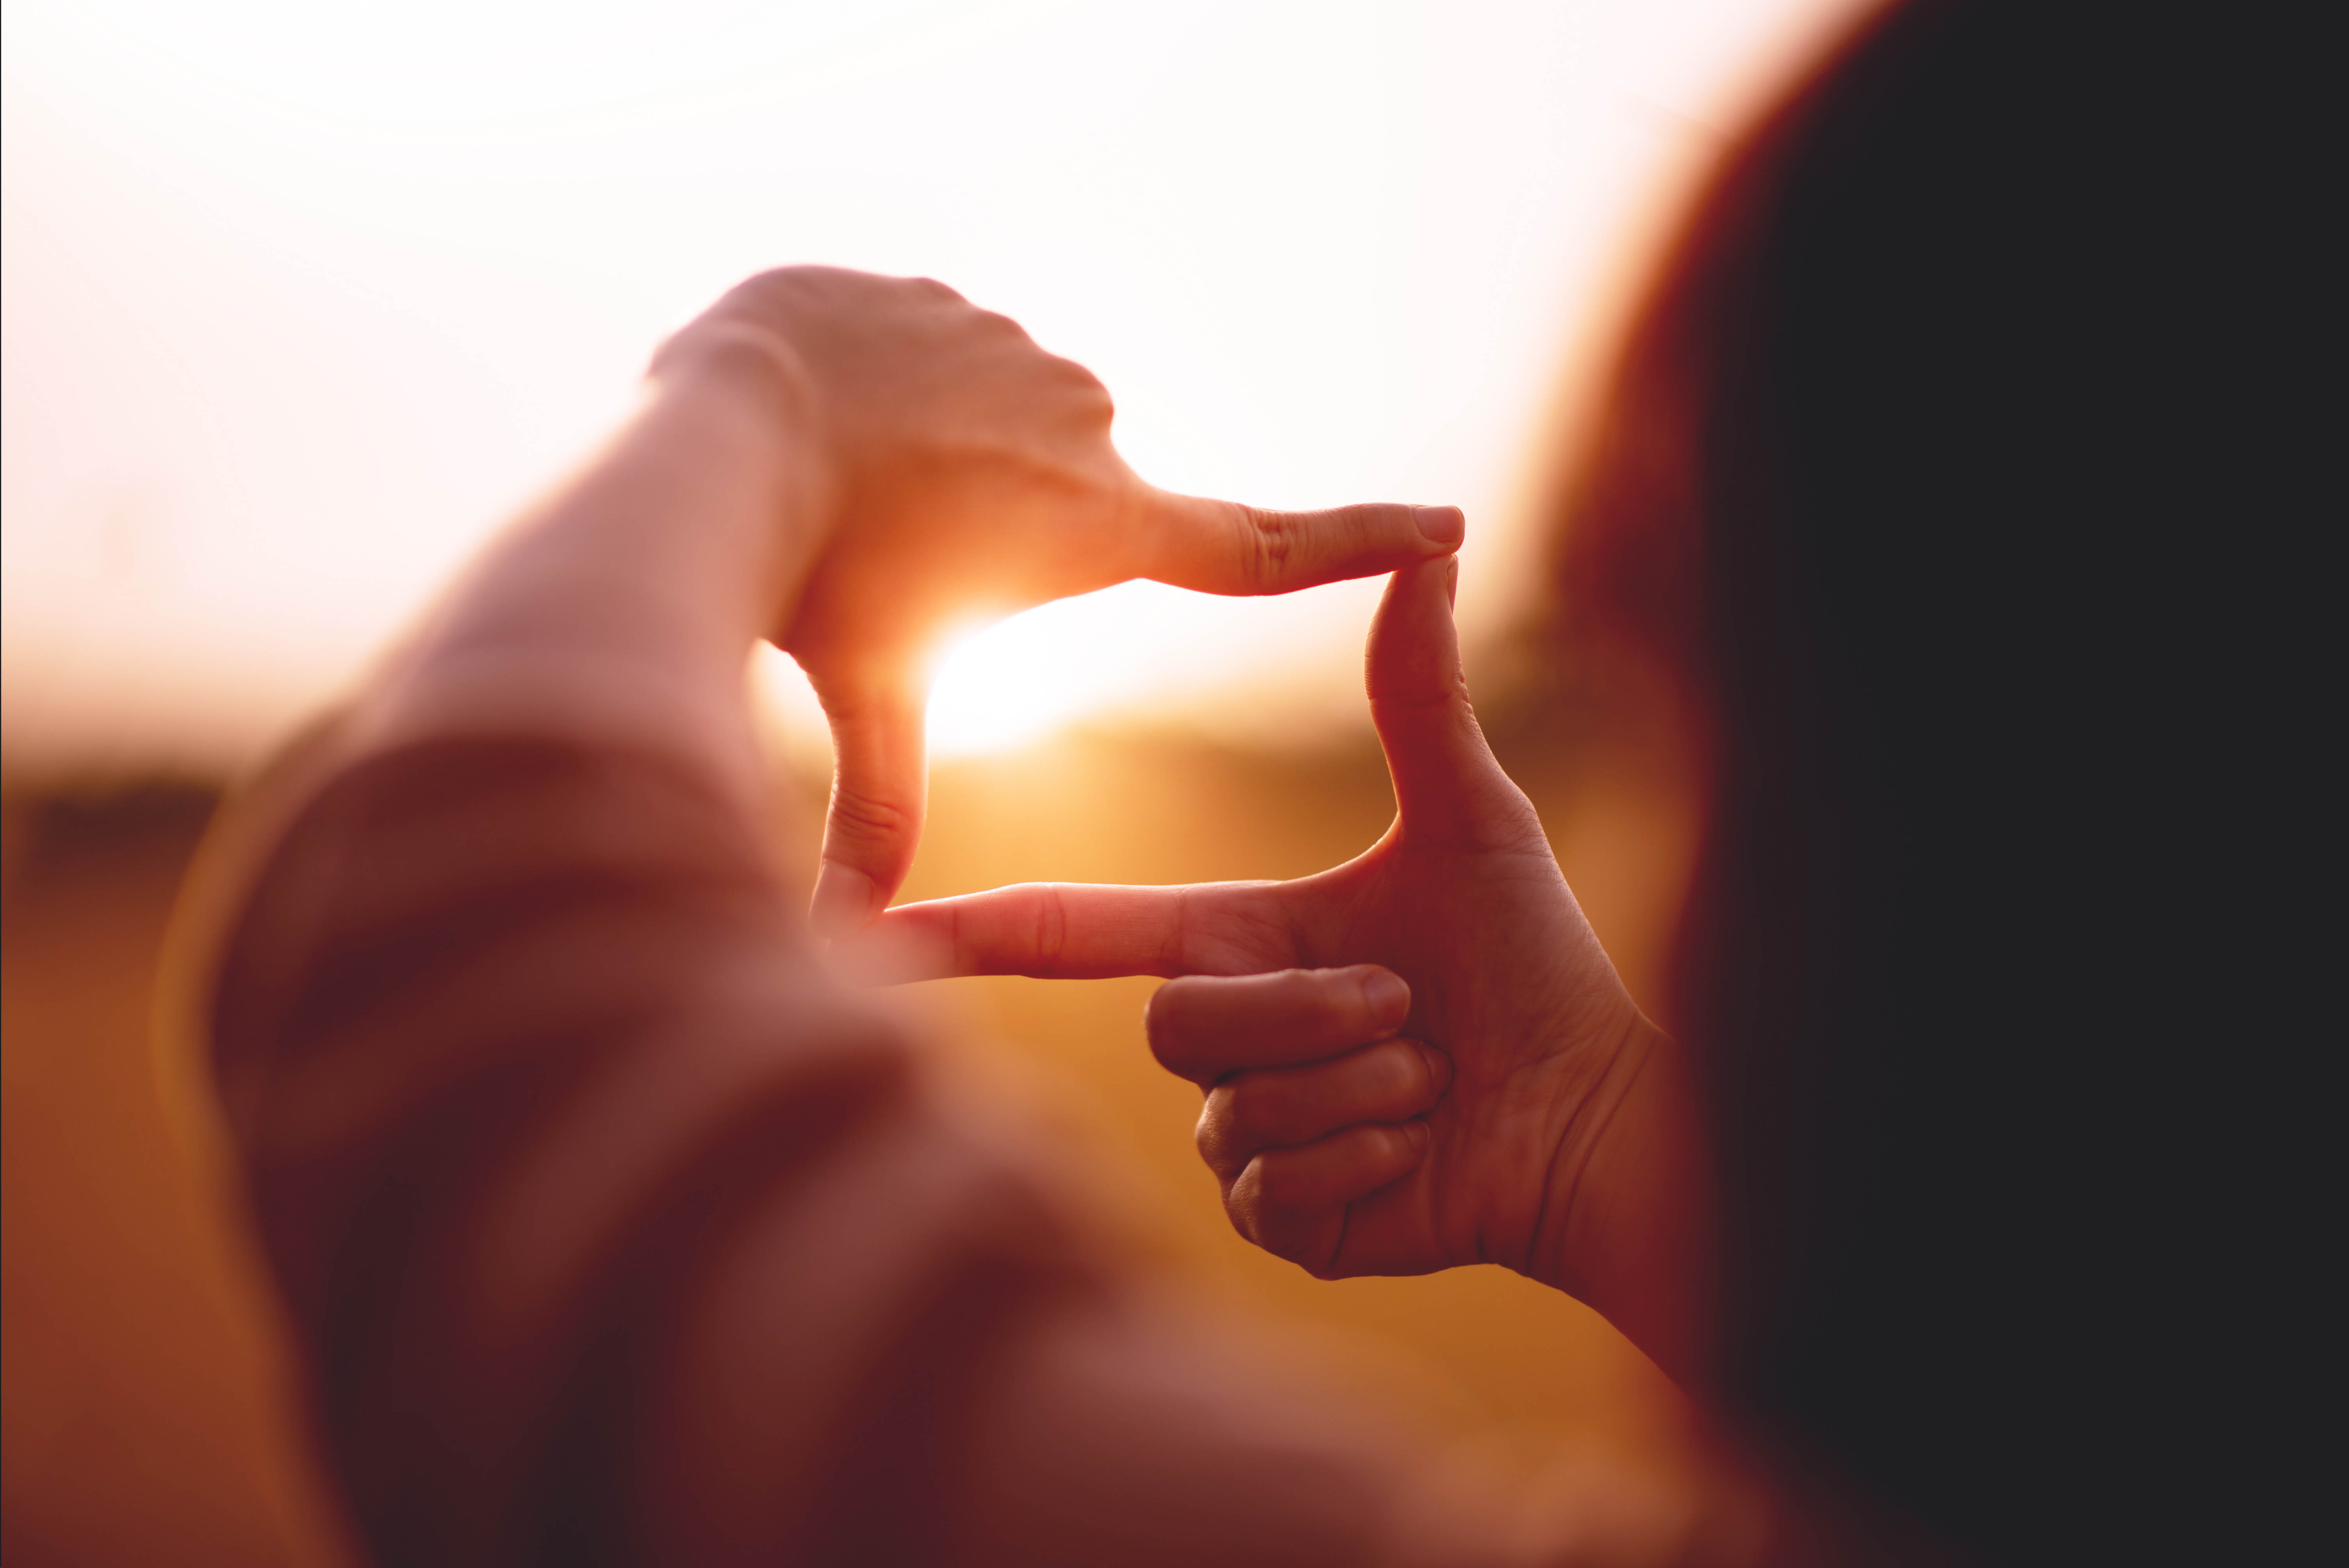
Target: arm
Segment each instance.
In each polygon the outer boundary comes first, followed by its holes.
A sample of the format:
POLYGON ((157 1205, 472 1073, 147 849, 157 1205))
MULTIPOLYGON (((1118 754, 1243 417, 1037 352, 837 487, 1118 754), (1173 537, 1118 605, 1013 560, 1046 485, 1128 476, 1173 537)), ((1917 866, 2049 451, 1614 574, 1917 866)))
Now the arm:
POLYGON ((700 777, 746 812, 760 799, 761 771, 740 686, 746 653, 793 596, 823 542, 822 462, 811 448, 807 399, 785 377, 735 365, 670 377, 654 385, 636 414, 577 474, 516 522, 477 561, 412 642, 361 698, 350 732, 367 749, 386 749, 435 737, 527 735, 659 753, 700 777))
MULTIPOLYGON (((740 679, 753 636, 775 634, 810 666, 843 730, 842 799, 905 790, 901 679, 930 617, 975 595, 999 608, 1141 572, 1263 590, 1437 552, 1406 507, 1282 515, 1158 495, 1116 463, 1098 384, 936 285, 792 273, 740 293, 665 353, 646 405, 602 454, 492 546, 350 712, 276 822, 252 827, 254 875, 220 914, 223 934, 203 1007, 219 1087, 258 1230, 300 1350, 314 1421, 359 1532, 384 1561, 966 1559, 1027 1542, 1030 1561, 1151 1561, 1172 1540, 1235 1561, 1252 1540, 1296 1540, 1340 1561, 1367 1552, 1392 1479, 1392 1457, 1300 1406, 1268 1400, 1118 1305, 1113 1283, 1072 1244, 1042 1182, 935 1083, 922 1043, 829 980, 769 854, 740 679)), ((828 852, 883 893, 918 816, 837 809, 828 852)))

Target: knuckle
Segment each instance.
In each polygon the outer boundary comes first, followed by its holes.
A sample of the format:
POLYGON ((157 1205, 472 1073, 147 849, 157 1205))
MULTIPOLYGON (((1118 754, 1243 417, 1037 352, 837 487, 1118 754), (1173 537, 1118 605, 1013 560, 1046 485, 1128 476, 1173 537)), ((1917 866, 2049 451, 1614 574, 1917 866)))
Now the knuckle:
POLYGON ((1066 367, 1065 376, 1071 387, 1073 412, 1079 422, 1087 426, 1107 427, 1112 422, 1115 412, 1114 401, 1108 388, 1090 370, 1072 361, 1062 359, 1056 363, 1066 367))
POLYGON ((1332 985, 1329 972, 1304 968, 1289 968, 1259 977, 1257 1001, 1268 1021, 1277 1018, 1287 1026, 1304 1033, 1319 1034, 1333 1026, 1343 1026, 1350 1023, 1341 987, 1332 985))
POLYGON ((1244 580, 1252 587, 1261 592, 1280 584, 1300 543, 1291 520, 1283 513, 1235 502, 1241 536, 1240 565, 1244 580))
POLYGON ((771 332, 788 332, 809 302, 812 292, 823 288, 822 270, 801 266, 773 268, 751 275, 732 286, 693 325, 706 329, 719 323, 743 325, 771 332))
POLYGON ((787 266, 770 269, 756 273, 734 286, 725 297, 727 303, 753 307, 763 304, 777 303, 794 293, 810 282, 811 268, 787 266))
POLYGON ((1268 983, 1277 988, 1276 994, 1279 1000, 1306 1008, 1319 1008, 1327 1005, 1332 996, 1331 971, 1293 966, 1275 972, 1268 979, 1268 983))
POLYGON ((974 309, 974 314, 977 325, 983 329, 999 336, 1023 343, 1029 341, 1029 335, 1024 327, 1013 318, 1001 313, 984 309, 974 309))
POLYGON ((1097 396, 1105 402, 1109 397, 1108 389, 1096 375, 1080 362, 1057 355, 1046 355, 1050 370, 1072 387, 1097 396))
POLYGON ((1315 1256, 1309 1242, 1316 1228, 1313 1216, 1267 1188, 1267 1161, 1255 1161, 1226 1189, 1225 1210, 1236 1232, 1257 1246, 1319 1275, 1335 1261, 1331 1256, 1315 1256))
POLYGON ((1225 1196, 1225 1210, 1234 1231, 1249 1242, 1268 1251, 1276 1251, 1268 1239, 1268 1233, 1261 1222, 1251 1194, 1236 1181, 1225 1196))
POLYGON ((917 829, 920 814, 905 802, 883 794, 839 785, 832 795, 829 815, 833 830, 855 838, 879 840, 898 838, 917 829))
POLYGON ((1209 1168, 1223 1171, 1234 1148, 1226 1109, 1212 1093, 1195 1129, 1194 1137, 1195 1147, 1209 1168))
POLYGON ((1069 923, 1066 902, 1060 886, 1049 886, 1044 896, 1037 902, 1033 942, 1034 949, 1049 965, 1056 965, 1066 952, 1069 923))
POLYGON ((1171 974, 1189 966, 1186 961, 1197 915, 1193 889, 1186 887, 1177 892, 1173 912, 1157 956, 1162 972, 1171 974))

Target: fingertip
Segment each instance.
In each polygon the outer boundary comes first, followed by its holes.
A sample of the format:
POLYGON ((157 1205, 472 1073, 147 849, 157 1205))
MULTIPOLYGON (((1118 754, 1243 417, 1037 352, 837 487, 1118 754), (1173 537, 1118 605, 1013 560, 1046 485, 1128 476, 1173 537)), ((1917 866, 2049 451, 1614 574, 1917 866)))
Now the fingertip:
POLYGON ((1361 997, 1372 1027, 1381 1031, 1391 1031, 1400 1026, 1408 1016, 1411 1004, 1411 991, 1408 984, 1392 971, 1379 966, 1366 965, 1359 976, 1361 997))
POLYGON ((834 973, 853 985, 882 986, 951 977, 963 973, 951 932, 923 915, 920 905, 882 913, 867 923, 831 940, 827 955, 834 973))
POLYGON ((1429 542, 1447 550, 1455 549, 1464 542, 1465 528, 1464 513, 1455 506, 1413 506, 1413 511, 1414 521, 1422 536, 1429 542))
POLYGON ((1454 1066, 1447 1052, 1424 1042, 1415 1042, 1429 1073, 1431 1098, 1439 1099, 1448 1088, 1454 1076, 1454 1066))
POLYGON ((1166 980, 1154 989, 1144 1002, 1143 1010, 1145 1030, 1154 1035, 1163 1031, 1171 1033, 1175 1027, 1187 994, 1203 976, 1179 975, 1166 980))
POLYGON ((1169 979, 1154 990, 1143 1005, 1143 1030, 1145 1042, 1154 1057, 1164 1069, 1207 1090, 1223 1073, 1223 1064, 1196 1061, 1199 1043, 1183 1016, 1189 994, 1202 977, 1179 976, 1169 979))
POLYGON ((872 878, 858 869, 827 858, 822 862, 811 901, 810 922, 815 936, 828 941, 864 928, 878 912, 879 890, 872 878))

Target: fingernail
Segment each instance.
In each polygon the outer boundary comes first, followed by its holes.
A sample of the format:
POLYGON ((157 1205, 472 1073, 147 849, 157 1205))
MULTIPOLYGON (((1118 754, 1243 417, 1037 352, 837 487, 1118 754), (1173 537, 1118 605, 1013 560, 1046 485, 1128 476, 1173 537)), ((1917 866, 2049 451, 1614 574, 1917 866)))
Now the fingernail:
POLYGON ((1373 1020, 1392 1020, 1390 1026, 1400 1026, 1407 1015, 1410 1004, 1410 990, 1408 985, 1391 971, 1377 968, 1362 979, 1361 995, 1367 1009, 1373 1020))
POLYGON ((1448 603, 1456 608, 1456 598, 1459 578, 1459 562, 1456 555, 1447 559, 1445 565, 1445 589, 1448 603))
POLYGON ((832 939, 860 929, 869 923, 873 913, 874 884, 867 875, 853 868, 827 860, 823 861, 811 901, 810 920, 814 934, 821 939, 832 939))
POLYGON ((1437 507, 1419 506, 1413 508, 1414 519, 1419 531, 1430 542, 1448 547, 1459 546, 1464 537, 1464 513, 1457 507, 1437 507))
POLYGON ((1421 1049, 1430 1072, 1433 1093, 1440 1097, 1448 1088, 1454 1077, 1454 1065, 1448 1054, 1430 1045, 1422 1044, 1421 1049))
POLYGON ((1415 1152, 1424 1152, 1432 1138, 1432 1130, 1423 1119, 1414 1119, 1402 1124, 1407 1140, 1415 1152))

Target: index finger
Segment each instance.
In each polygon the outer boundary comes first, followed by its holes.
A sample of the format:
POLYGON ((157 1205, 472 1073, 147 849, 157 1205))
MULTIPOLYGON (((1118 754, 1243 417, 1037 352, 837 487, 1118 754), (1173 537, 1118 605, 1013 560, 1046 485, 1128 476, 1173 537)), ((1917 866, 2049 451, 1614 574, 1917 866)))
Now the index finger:
POLYGON ((834 957, 860 979, 879 985, 987 974, 1073 979, 1133 975, 1235 975, 1293 964, 1297 944, 1276 882, 1233 882, 1167 886, 1032 883, 900 906, 833 945, 834 957))
POLYGON ((1172 585, 1225 595, 1279 594, 1326 583, 1387 573, 1454 553, 1464 535, 1464 517, 1457 507, 1365 503, 1317 511, 1282 511, 1150 490, 1149 508, 1161 525, 1155 531, 1155 555, 1143 574, 1172 585))

